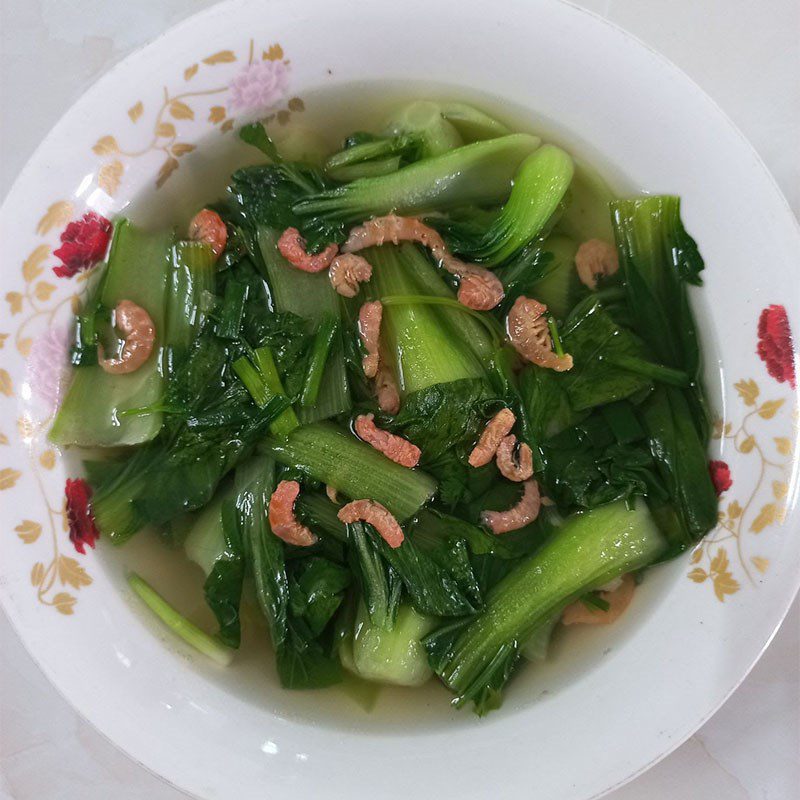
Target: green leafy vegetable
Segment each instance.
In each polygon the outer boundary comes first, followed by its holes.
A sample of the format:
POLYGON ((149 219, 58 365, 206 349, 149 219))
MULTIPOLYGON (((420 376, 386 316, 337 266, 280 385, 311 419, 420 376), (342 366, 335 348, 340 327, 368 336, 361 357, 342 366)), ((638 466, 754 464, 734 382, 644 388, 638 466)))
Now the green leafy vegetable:
POLYGON ((629 510, 620 502, 571 517, 546 545, 518 566, 490 592, 484 612, 465 626, 436 631, 426 640, 431 666, 456 696, 457 706, 472 699, 479 714, 499 706, 499 695, 517 660, 520 645, 556 611, 572 600, 618 576, 650 564, 664 552, 665 543, 643 503, 629 510))
POLYGON ((519 163, 539 145, 539 138, 524 134, 510 135, 459 147, 446 153, 411 164, 389 175, 363 179, 298 200, 293 207, 295 213, 310 220, 320 219, 359 221, 371 216, 389 213, 410 214, 433 210, 442 210, 471 203, 488 204, 504 200, 509 194, 514 173, 519 163))
POLYGON ((353 499, 370 498, 382 503, 400 522, 414 515, 435 492, 436 482, 421 470, 410 470, 391 461, 367 444, 355 438, 349 433, 329 423, 315 423, 297 428, 284 440, 267 440, 263 446, 272 453, 278 462, 297 469, 304 475, 331 486, 353 499))
POLYGON ((672 553, 680 552, 698 541, 717 524, 718 499, 709 473, 706 445, 699 437, 692 418, 692 408, 682 391, 673 387, 658 388, 641 406, 641 420, 646 430, 651 452, 657 463, 660 475, 669 491, 670 503, 667 510, 664 497, 654 504, 654 510, 673 548, 672 553))
POLYGON ((523 161, 515 175, 510 195, 503 208, 487 229, 468 251, 461 251, 470 258, 495 265, 505 261, 538 236, 559 208, 572 178, 574 169, 572 160, 566 152, 552 145, 543 145, 523 161))
MULTIPOLYGON (((161 428, 162 418, 160 411, 140 416, 120 417, 119 412, 133 408, 157 406, 162 399, 164 388, 162 373, 161 352, 164 343, 168 272, 171 263, 172 234, 153 234, 144 232, 123 218, 116 222, 108 263, 100 292, 99 303, 110 312, 122 300, 132 301, 146 310, 154 322, 156 339, 152 354, 142 367, 128 374, 113 374, 106 372, 98 365, 77 368, 49 434, 50 441, 59 445, 77 445, 85 447, 104 447, 140 444, 154 438, 161 428)), ((107 346, 106 352, 109 357, 114 354, 107 346)))
POLYGON ((238 648, 241 635, 239 609, 245 566, 241 539, 235 518, 234 507, 229 497, 230 492, 218 495, 199 515, 188 532, 184 545, 188 556, 202 567, 206 575, 204 590, 206 601, 220 624, 219 638, 229 647, 238 648))
MULTIPOLYGON (((267 511, 270 496, 276 485, 274 462, 268 458, 255 458, 237 470, 235 482, 237 520, 253 574, 258 602, 267 620, 276 656, 276 662, 281 683, 285 688, 300 689, 326 687, 341 680, 340 664, 329 655, 315 634, 325 602, 321 596, 317 602, 312 601, 313 589, 325 582, 327 590, 332 588, 331 575, 312 574, 306 578, 305 601, 301 610, 297 605, 298 597, 295 589, 295 609, 291 607, 291 587, 282 542, 273 534, 269 526, 267 511), (299 617, 293 611, 301 611, 299 617)), ((308 566, 292 582, 302 591, 301 581, 308 570, 308 566)))
POLYGON ((584 315, 577 318, 571 317, 563 332, 563 348, 573 356, 574 367, 564 377, 564 386, 573 409, 579 411, 630 397, 652 386, 649 378, 618 365, 626 363, 625 359, 634 359, 641 363, 647 364, 646 354, 643 344, 629 331, 617 324, 600 304, 596 304, 584 315))

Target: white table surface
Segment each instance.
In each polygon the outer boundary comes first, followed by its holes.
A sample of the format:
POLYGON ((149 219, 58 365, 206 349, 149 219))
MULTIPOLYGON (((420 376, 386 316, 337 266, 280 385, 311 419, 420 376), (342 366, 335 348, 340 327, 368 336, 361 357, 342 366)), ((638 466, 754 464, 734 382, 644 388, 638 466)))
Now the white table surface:
MULTIPOLYGON (((800 217, 800 0, 583 0, 577 3, 628 29, 683 68, 719 103, 755 146, 800 217)), ((0 0, 0 197, 4 195, 41 138, 88 85, 130 51, 188 15, 213 3, 209 0, 0 0)), ((696 735, 650 771, 611 795, 612 800, 798 800, 800 796, 800 601, 795 606, 761 661, 728 702, 696 735)), ((186 797, 127 758, 81 719, 45 680, 22 647, 4 616, 0 614, 0 797, 18 800, 173 800, 186 797)))

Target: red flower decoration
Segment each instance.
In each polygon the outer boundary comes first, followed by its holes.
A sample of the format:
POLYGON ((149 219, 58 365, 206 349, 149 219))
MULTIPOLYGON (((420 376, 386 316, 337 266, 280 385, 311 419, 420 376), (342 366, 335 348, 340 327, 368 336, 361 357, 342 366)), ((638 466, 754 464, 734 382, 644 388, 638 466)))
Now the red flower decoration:
POLYGON ((67 517, 69 528, 69 537, 75 548, 81 554, 85 554, 85 544, 94 549, 96 541, 100 535, 95 523, 90 504, 92 492, 90 487, 84 479, 67 479, 65 487, 67 517))
POLYGON ((54 255, 60 259, 63 264, 52 268, 55 276, 69 278, 101 261, 105 255, 111 235, 112 225, 110 221, 94 212, 88 212, 79 220, 69 223, 60 238, 62 244, 60 248, 54 251, 54 255))
POLYGON ((714 460, 709 462, 709 471, 713 485, 718 496, 732 487, 732 480, 730 470, 727 464, 722 461, 714 460))
POLYGON ((759 320, 757 353, 767 366, 769 374, 779 382, 787 382, 794 390, 796 383, 792 336, 785 307, 781 305, 772 305, 762 311, 759 320))

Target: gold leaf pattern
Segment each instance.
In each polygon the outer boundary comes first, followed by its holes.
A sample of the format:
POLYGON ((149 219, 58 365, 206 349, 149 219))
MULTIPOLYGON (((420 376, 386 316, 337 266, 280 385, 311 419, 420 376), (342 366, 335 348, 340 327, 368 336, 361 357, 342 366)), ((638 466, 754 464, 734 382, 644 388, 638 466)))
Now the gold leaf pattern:
POLYGON ((27 443, 32 438, 35 433, 35 426, 29 416, 25 415, 17 419, 17 428, 20 438, 27 443))
POLYGON ((758 571, 763 574, 766 572, 769 566, 770 561, 766 558, 758 556, 751 557, 751 561, 758 571))
POLYGON ((745 438, 741 443, 739 449, 741 452, 746 454, 751 452, 754 448, 755 444, 755 438, 751 435, 745 438))
POLYGON ((719 548, 716 554, 712 560, 710 568, 711 572, 722 572, 727 571, 729 564, 727 554, 724 548, 719 548))
POLYGON ((189 67, 184 71, 184 80, 188 81, 198 72, 199 66, 197 62, 189 67))
POLYGON ((34 292, 35 297, 42 302, 46 302, 49 298, 51 294, 55 291, 56 287, 52 284, 42 280, 41 282, 37 283, 34 292))
POLYGON ((65 615, 72 615, 74 610, 74 606, 76 602, 76 598, 68 593, 64 592, 60 592, 53 597, 52 604, 56 609, 56 610, 65 615))
POLYGON ((220 126, 220 130, 222 133, 226 133, 233 129, 234 124, 234 120, 229 118, 220 126))
POLYGON ((99 139, 92 148, 93 152, 99 156, 103 156, 112 155, 120 151, 115 138, 109 134, 99 139))
POLYGON ((297 97, 292 97, 288 102, 288 107, 290 111, 295 112, 303 112, 305 109, 304 103, 301 98, 297 97))
POLYGON ((1 333, 3 334, 0 334, 0 349, 4 349, 5 342, 8 338, 8 334, 1 333))
POLYGON ((31 520, 23 520, 22 523, 14 528, 20 538, 24 543, 29 544, 35 542, 40 536, 42 529, 40 524, 31 520))
POLYGON ((724 548, 719 548, 710 565, 710 577, 712 578, 715 594, 720 601, 724 602, 725 595, 729 595, 738 591, 740 587, 739 584, 733 577, 729 570, 729 562, 727 554, 724 548))
POLYGON ((0 369, 0 394, 7 396, 12 396, 13 392, 13 387, 12 380, 7 370, 3 369, 0 369))
POLYGON ((45 572, 44 565, 40 562, 36 562, 32 568, 30 577, 32 585, 36 587, 40 586, 44 577, 45 572))
POLYGON ((729 505, 727 511, 729 517, 733 520, 738 519, 741 515, 743 510, 739 503, 734 499, 729 505))
POLYGON ((50 255, 50 248, 44 244, 36 247, 24 261, 22 267, 22 272, 24 280, 29 283, 36 279, 43 271, 42 262, 50 255))
POLYGON ((226 116, 226 111, 224 106, 211 106, 209 114, 208 121, 214 124, 216 124, 224 120, 226 116))
POLYGON ((53 228, 60 228, 66 225, 71 218, 74 212, 72 204, 66 201, 59 201, 50 205, 45 213, 38 222, 36 229, 36 234, 44 236, 53 228))
POLYGON ((18 313, 22 310, 24 297, 20 292, 9 292, 4 296, 9 305, 11 314, 14 315, 18 313))
POLYGON ((270 46, 268 50, 263 52, 263 60, 282 60, 284 57, 284 52, 280 44, 277 43, 270 46))
POLYGON ((124 171, 124 167, 121 161, 116 160, 105 164, 99 169, 97 181, 99 187, 111 197, 115 195, 119 187, 124 171))
POLYGON ((166 138, 170 138, 176 136, 176 131, 175 127, 172 123, 168 122, 161 122, 156 126, 155 131, 156 135, 160 137, 166 138))
POLYGON ((693 552, 691 556, 690 563, 695 564, 701 560, 703 555, 703 551, 701 547, 697 547, 693 552))
POLYGON ((11 468, 0 469, 0 490, 6 490, 13 487, 21 476, 21 472, 11 468))
POLYGON ((171 152, 173 156, 180 157, 195 150, 196 146, 192 144, 186 143, 177 143, 171 147, 171 152))
POLYGON ((52 470, 55 465, 56 460, 56 456, 55 452, 51 449, 46 449, 39 457, 39 461, 42 467, 48 470, 52 470))
POLYGON ((27 358, 30 354, 33 342, 32 338, 26 337, 17 340, 17 350, 23 357, 27 358))
POLYGON ((63 585, 69 585, 76 589, 91 584, 92 580, 85 570, 76 559, 62 555, 58 559, 57 566, 59 578, 63 585))
POLYGON ((773 493, 776 499, 780 500, 786 497, 788 492, 788 484, 784 481, 773 481, 772 484, 773 493))
POLYGON ((187 104, 179 100, 172 100, 169 105, 170 114, 176 119, 183 119, 194 120, 194 112, 187 104))
POLYGON ((759 395, 760 391, 758 386, 755 381, 751 379, 741 380, 735 384, 736 390, 747 406, 754 406, 759 395))
POLYGON ((688 577, 692 580, 697 583, 702 583, 709 577, 705 570, 699 567, 692 570, 688 573, 688 577))
POLYGON ((171 175, 179 166, 179 162, 174 157, 170 157, 162 166, 158 174, 156 184, 157 188, 161 188, 171 175))
POLYGON ((776 521, 777 515, 777 506, 773 503, 768 503, 762 507, 759 513, 750 526, 750 530, 755 533, 760 533, 767 527, 771 525, 776 521))
POLYGON ((0 445, 8 445, 9 441, 8 436, 1 432, 0 433, 0 445))
POLYGON ((128 115, 132 122, 136 123, 141 116, 144 110, 143 103, 139 101, 131 107, 128 111, 128 115))
POLYGON ((774 440, 777 449, 780 454, 785 455, 791 455, 792 449, 791 442, 789 438, 783 437, 775 437, 774 440))
POLYGON ((761 405, 758 411, 759 416, 765 419, 772 419, 784 403, 784 400, 767 401, 761 405))
POLYGON ((207 57, 201 60, 208 65, 213 65, 221 63, 230 63, 236 61, 236 57, 232 50, 222 50, 207 57))
POLYGON ((740 585, 729 571, 722 573, 713 574, 713 584, 715 594, 720 601, 724 602, 725 595, 735 594, 739 589, 740 585))

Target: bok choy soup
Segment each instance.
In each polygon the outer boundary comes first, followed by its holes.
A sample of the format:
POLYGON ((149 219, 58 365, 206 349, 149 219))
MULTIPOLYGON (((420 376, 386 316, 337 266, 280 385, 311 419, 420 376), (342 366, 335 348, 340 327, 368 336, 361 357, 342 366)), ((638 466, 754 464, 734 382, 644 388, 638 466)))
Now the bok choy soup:
POLYGON ((649 569, 689 549, 716 524, 718 499, 708 465, 709 418, 699 338, 688 291, 702 282, 703 260, 681 219, 678 196, 630 193, 589 166, 591 154, 569 135, 544 135, 483 101, 458 102, 438 93, 396 96, 360 92, 367 115, 332 92, 308 99, 303 128, 256 123, 240 128, 235 145, 203 147, 165 194, 140 198, 118 219, 83 218, 95 236, 111 240, 75 322, 71 381, 49 436, 76 455, 67 498, 73 542, 98 547, 157 619, 166 642, 188 642, 207 674, 258 701, 307 718, 372 706, 423 719, 451 703, 483 715, 499 707, 515 683, 539 691, 571 681, 643 613, 665 574, 649 569))

